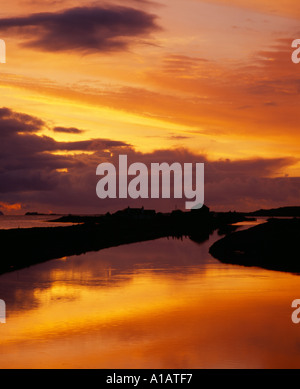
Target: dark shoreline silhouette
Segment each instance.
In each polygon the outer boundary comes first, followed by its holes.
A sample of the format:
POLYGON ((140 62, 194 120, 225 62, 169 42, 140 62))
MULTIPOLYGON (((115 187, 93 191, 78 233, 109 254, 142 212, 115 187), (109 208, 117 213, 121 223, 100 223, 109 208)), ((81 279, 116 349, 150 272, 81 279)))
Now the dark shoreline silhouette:
POLYGON ((0 274, 29 266, 38 263, 67 256, 78 255, 88 252, 125 244, 167 237, 179 238, 186 236, 197 242, 202 242, 208 239, 210 234, 215 230, 220 229, 226 230, 227 225, 248 219, 242 215, 235 212, 221 213, 210 212, 204 205, 201 209, 185 212, 177 210, 167 214, 157 213, 153 210, 135 209, 129 208, 112 214, 108 213, 102 216, 81 216, 71 215, 59 218, 57 221, 65 222, 82 223, 71 226, 0 230, 1 253, 0 274))
POLYGON ((51 213, 41 213, 37 212, 33 211, 35 212, 27 212, 26 211, 25 216, 60 216, 59 214, 51 213))
POLYGON ((276 208, 270 209, 262 209, 252 212, 244 213, 244 215, 258 217, 256 216, 275 217, 300 217, 300 207, 298 206, 287 206, 285 207, 276 208))
POLYGON ((271 270, 276 270, 295 273, 300 273, 300 252, 299 248, 300 236, 300 219, 270 219, 265 223, 250 228, 246 230, 236 232, 226 236, 216 242, 211 246, 209 251, 212 256, 224 263, 236 264, 246 266, 255 266, 271 270))
POLYGON ((212 256, 224 263, 236 264, 246 266, 257 266, 268 269, 300 273, 300 265, 298 240, 300 242, 300 219, 271 219, 266 223, 241 231, 236 231, 237 227, 233 224, 242 221, 251 221, 256 219, 248 216, 259 215, 280 215, 293 212, 298 213, 300 207, 287 207, 271 210, 262 210, 250 213, 228 212, 212 212, 204 205, 201 209, 183 212, 179 210, 168 213, 157 213, 153 210, 128 208, 111 214, 92 216, 68 215, 50 221, 76 223, 78 224, 71 226, 0 230, 1 253, 0 274, 29 266, 38 263, 67 256, 78 255, 120 245, 168 237, 178 238, 187 237, 196 242, 201 243, 208 239, 213 232, 217 230, 219 235, 226 235, 210 247, 210 252, 212 256))

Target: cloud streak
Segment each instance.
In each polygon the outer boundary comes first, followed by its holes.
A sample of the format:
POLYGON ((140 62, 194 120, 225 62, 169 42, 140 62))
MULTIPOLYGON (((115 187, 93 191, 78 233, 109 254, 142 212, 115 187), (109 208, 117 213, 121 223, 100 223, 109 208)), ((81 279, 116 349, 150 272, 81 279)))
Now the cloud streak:
POLYGON ((80 134, 84 132, 84 130, 81 130, 76 128, 70 127, 71 128, 61 127, 55 127, 54 126, 53 131, 59 133, 76 134, 80 134))

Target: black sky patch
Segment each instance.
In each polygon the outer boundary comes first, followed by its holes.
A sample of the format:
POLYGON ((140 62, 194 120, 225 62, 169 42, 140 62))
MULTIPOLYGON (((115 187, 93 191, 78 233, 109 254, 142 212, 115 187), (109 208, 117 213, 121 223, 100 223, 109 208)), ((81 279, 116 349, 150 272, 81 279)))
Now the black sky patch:
POLYGON ((133 8, 117 6, 104 7, 78 7, 54 13, 47 12, 32 14, 28 16, 5 18, 0 19, 0 31, 4 31, 9 30, 18 34, 25 38, 24 46, 54 52, 70 50, 84 52, 105 52, 125 50, 138 38, 149 36, 150 33, 158 29, 156 22, 156 16, 133 8))

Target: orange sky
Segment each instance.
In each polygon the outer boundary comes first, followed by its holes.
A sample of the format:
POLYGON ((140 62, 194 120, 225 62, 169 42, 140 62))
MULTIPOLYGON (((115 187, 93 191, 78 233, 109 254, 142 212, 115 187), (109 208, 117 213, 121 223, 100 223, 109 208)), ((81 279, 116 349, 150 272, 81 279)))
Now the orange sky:
MULTIPOLYGON (((295 0, 271 2, 266 0, 205 0, 114 1, 109 3, 100 1, 58 1, 13 0, 3 6, 0 21, 0 38, 5 40, 7 48, 7 63, 0 65, 1 106, 39 118, 46 123, 39 135, 46 135, 58 141, 68 142, 99 138, 125 142, 144 153, 160 149, 186 148, 194 153, 204 154, 210 161, 286 158, 294 161, 280 170, 273 172, 273 176, 300 176, 299 150, 300 134, 298 127, 299 77, 300 66, 291 63, 292 41, 299 37, 300 4, 295 0), (55 27, 50 23, 48 27, 40 21, 33 26, 31 14, 46 12, 56 15, 63 11, 77 7, 104 7, 105 3, 108 8, 118 4, 144 13, 152 17, 148 28, 127 36, 123 33, 105 39, 106 46, 98 50, 93 47, 84 48, 80 41, 77 46, 68 34, 56 41, 35 43, 39 38, 48 39, 55 36, 55 27), (52 132, 54 126, 82 129, 81 133, 52 132), (125 47, 108 48, 116 42, 125 47)), ((73 39, 81 40, 80 34, 73 39)), ((101 32, 105 38, 107 30, 101 32)))

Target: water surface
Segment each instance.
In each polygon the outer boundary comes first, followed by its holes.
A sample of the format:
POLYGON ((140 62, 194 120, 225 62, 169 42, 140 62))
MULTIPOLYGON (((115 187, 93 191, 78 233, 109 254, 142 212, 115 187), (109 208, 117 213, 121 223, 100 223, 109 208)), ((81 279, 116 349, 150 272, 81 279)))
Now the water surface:
POLYGON ((68 226, 73 225, 73 223, 69 223, 53 222, 52 220, 58 219, 61 216, 53 215, 0 215, 0 229, 7 229, 24 228, 45 227, 49 227, 68 226))
POLYGON ((122 246, 76 256, 54 260, 0 276, 0 297, 7 303, 7 323, 0 325, 0 368, 7 368, 300 368, 300 326, 291 322, 291 302, 299 296, 300 279, 298 275, 222 264, 209 255, 208 248, 219 237, 216 232, 209 241, 199 244, 188 239, 179 240, 165 239, 122 246))

